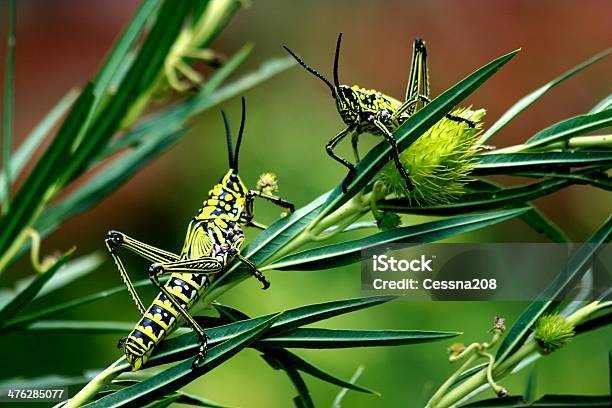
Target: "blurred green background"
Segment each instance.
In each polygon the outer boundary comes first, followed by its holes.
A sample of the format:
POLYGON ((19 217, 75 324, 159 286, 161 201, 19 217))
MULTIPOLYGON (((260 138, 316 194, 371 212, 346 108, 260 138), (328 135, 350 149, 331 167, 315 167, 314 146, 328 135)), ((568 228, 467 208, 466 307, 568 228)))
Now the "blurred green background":
MULTIPOLYGON (((330 77, 336 33, 345 32, 340 72, 341 82, 379 89, 398 98, 404 94, 413 37, 420 36, 428 42, 433 96, 485 63, 506 52, 522 46, 523 52, 466 102, 486 109, 488 125, 519 98, 579 62, 610 46, 612 3, 601 1, 462 1, 255 1, 236 16, 213 47, 229 56, 247 41, 255 42, 255 51, 240 71, 245 73, 270 57, 284 54, 280 44, 287 43, 312 65, 330 77)), ((227 170, 221 117, 216 109, 199 116, 183 141, 93 210, 68 222, 43 243, 44 254, 76 244, 80 255, 102 249, 106 230, 117 229, 168 250, 179 251, 187 223, 213 183, 227 170)), ((336 184, 346 171, 325 155, 324 144, 343 127, 326 86, 296 67, 247 93, 248 117, 240 167, 243 180, 252 187, 263 170, 279 174, 280 194, 300 207, 336 184)), ((93 76, 117 34, 135 10, 139 1, 22 0, 18 1, 16 64, 16 136, 19 142, 64 93, 93 76)), ((349 350, 297 350, 298 354, 320 366, 348 379, 360 364, 366 367, 360 383, 383 393, 382 398, 351 393, 344 399, 346 406, 419 406, 455 368, 447 363, 446 348, 450 342, 427 345, 349 350)), ((396 302, 324 322, 326 327, 464 331, 461 342, 483 341, 495 315, 505 316, 510 325, 526 305, 518 302, 496 303, 396 302)), ((0 377, 32 377, 55 373, 78 375, 85 370, 105 367, 119 357, 115 336, 15 336, 0 339, 0 377)), ((359 265, 320 272, 269 272, 272 288, 264 293, 252 279, 219 299, 254 316, 310 303, 360 296, 359 265)), ((290 406, 295 392, 283 373, 271 369, 250 349, 186 388, 190 391, 231 406, 290 406)), ((520 142, 551 123, 587 111, 610 92, 611 59, 599 63, 560 86, 522 114, 492 141, 500 147, 520 142)), ((607 357, 612 331, 607 329, 576 338, 568 347, 538 362, 538 392, 600 394, 608 392, 607 357)), ((612 210, 609 194, 592 188, 575 186, 535 203, 576 241, 584 240, 612 210)), ((66 319, 135 321, 138 315, 126 292, 62 317, 66 319)), ((461 237, 455 241, 534 242, 543 240, 517 220, 461 237)), ((97 272, 60 292, 55 302, 116 285, 122 282, 113 264, 108 260, 97 272)), ((317 406, 329 406, 339 389, 306 377, 317 406)), ((0 286, 11 286, 14 280, 32 273, 28 262, 20 261, 0 279, 0 286)), ((259 202, 257 210, 260 221, 271 223, 278 215, 278 209, 259 202)), ((528 370, 501 383, 514 392, 522 391, 528 370)), ((128 269, 138 278, 146 277, 146 264, 129 256, 128 269)), ((237 129, 239 117, 239 99, 224 106, 237 129)), ((364 145, 375 143, 375 137, 363 137, 364 145)), ((348 142, 338 152, 350 154, 348 142)))

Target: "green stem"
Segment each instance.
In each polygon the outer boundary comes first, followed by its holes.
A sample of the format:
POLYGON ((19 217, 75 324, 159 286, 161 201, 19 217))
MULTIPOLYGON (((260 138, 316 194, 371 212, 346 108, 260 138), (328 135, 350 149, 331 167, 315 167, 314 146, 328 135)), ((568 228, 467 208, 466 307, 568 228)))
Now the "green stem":
MULTIPOLYGON (((343 225, 349 219, 352 223, 363 214, 368 211, 368 205, 364 205, 371 199, 371 193, 366 195, 358 194, 337 210, 325 217, 318 217, 312 222, 300 233, 265 262, 268 264, 293 252, 306 244, 320 240, 320 233, 337 224, 343 225)), ((330 233, 325 235, 325 239, 340 232, 344 228, 338 228, 330 233)))
MULTIPOLYGON (((435 405, 430 405, 431 408, 445 408, 451 406, 464 398, 472 392, 488 382, 487 375, 487 368, 484 368, 456 387, 451 390, 435 405)), ((501 379, 507 375, 522 361, 533 353, 537 351, 537 342, 532 338, 525 343, 522 347, 495 368, 492 373, 492 379, 501 379)), ((594 312, 612 306, 612 301, 603 302, 595 301, 583 307, 567 317, 568 322, 575 326, 589 318, 594 312)))
POLYGON ((100 390, 107 385, 123 371, 120 367, 125 358, 123 356, 97 375, 83 388, 73 397, 62 406, 62 408, 73 408, 80 407, 84 405, 97 395, 100 390))
POLYGON ((5 215, 8 211, 10 202, 11 178, 11 146, 13 126, 14 88, 14 66, 15 32, 15 18, 16 0, 10 0, 8 3, 7 42, 4 91, 3 133, 2 158, 4 181, 4 193, 2 205, 2 210, 5 215))
POLYGON ((541 145, 531 149, 528 144, 520 144, 504 148, 491 151, 489 154, 500 154, 526 152, 547 152, 557 150, 565 150, 575 148, 597 148, 612 147, 612 135, 598 135, 594 136, 586 136, 574 137, 567 140, 556 142, 542 146, 541 145))

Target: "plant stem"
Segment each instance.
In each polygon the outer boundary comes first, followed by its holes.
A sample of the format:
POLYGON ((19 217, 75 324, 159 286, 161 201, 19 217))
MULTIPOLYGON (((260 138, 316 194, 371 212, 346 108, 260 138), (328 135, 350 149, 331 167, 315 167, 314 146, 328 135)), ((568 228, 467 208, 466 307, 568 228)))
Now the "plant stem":
MULTIPOLYGON (((369 206, 365 204, 371 199, 371 193, 366 195, 359 194, 350 200, 337 210, 325 217, 318 217, 292 240, 278 251, 269 259, 265 262, 268 264, 289 254, 306 244, 320 240, 320 234, 332 226, 339 224, 343 226, 349 221, 354 222, 363 214, 368 211, 369 206)), ((339 227, 323 237, 326 239, 342 231, 345 227, 339 227)))
MULTIPOLYGON (((439 393, 442 388, 444 393, 448 387, 449 380, 446 381, 434 395, 428 406, 432 408, 444 408, 449 407, 461 400, 472 392, 488 382, 487 375, 487 366, 462 383, 448 392, 437 404, 433 404, 433 398, 439 393)), ((499 380, 508 374, 523 360, 535 352, 537 352, 537 344, 535 339, 531 338, 521 347, 493 370, 491 377, 499 380)), ((599 310, 612 306, 612 301, 602 302, 595 300, 567 317, 567 321, 575 326, 583 322, 593 314, 599 310)), ((456 377, 454 373, 452 377, 456 377)))
POLYGON ((121 357, 111 365, 97 375, 83 388, 73 397, 62 406, 62 408, 74 408, 83 406, 93 398, 102 388, 108 384, 121 373, 122 369, 117 368, 124 359, 124 357, 121 357))
POLYGON ((594 136, 586 136, 574 137, 567 140, 553 143, 542 146, 538 146, 532 149, 531 150, 529 144, 520 144, 492 151, 484 154, 501 154, 525 152, 546 152, 556 150, 563 150, 575 148, 595 148, 612 147, 612 135, 598 135, 594 136))

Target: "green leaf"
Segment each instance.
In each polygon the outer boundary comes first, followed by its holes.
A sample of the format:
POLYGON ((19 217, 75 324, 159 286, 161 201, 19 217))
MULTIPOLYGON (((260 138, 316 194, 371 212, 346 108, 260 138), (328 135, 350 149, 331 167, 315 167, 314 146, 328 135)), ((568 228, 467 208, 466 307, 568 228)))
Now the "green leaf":
POLYGON ((73 153, 63 171, 63 175, 60 185, 77 177, 105 147, 133 105, 143 93, 147 92, 158 76, 168 52, 174 43, 180 32, 186 15, 190 8, 190 2, 165 0, 161 6, 151 29, 143 43, 134 61, 120 83, 116 93, 112 95, 92 120, 90 125, 78 144, 73 146, 73 153))
POLYGON ((124 154, 106 167, 92 178, 53 207, 47 209, 34 225, 36 229, 45 233, 52 231, 68 218, 88 210, 128 180, 141 169, 179 140, 185 131, 178 131, 170 135, 160 134, 124 154))
MULTIPOLYGON (((270 353, 274 353, 274 357, 283 360, 285 365, 289 364, 294 368, 326 382, 342 387, 367 394, 381 395, 375 391, 369 389, 358 385, 353 382, 346 381, 330 374, 322 370, 301 358, 295 354, 283 349, 278 350, 276 348, 267 351, 270 353)), ((260 341, 254 345, 260 350, 259 344, 264 344, 260 341)))
MULTIPOLYGON (((102 157, 107 157, 122 149, 131 145, 136 145, 152 135, 161 134, 170 134, 182 128, 190 117, 203 111, 211 106, 202 102, 213 99, 217 99, 214 92, 246 59, 252 50, 252 46, 247 45, 240 50, 208 79, 193 97, 175 106, 170 107, 142 121, 136 128, 112 143, 105 150, 102 157)), ((269 77, 262 75, 264 65, 260 70, 250 74, 256 76, 256 81, 251 82, 247 85, 253 86, 269 77)), ((239 89, 243 91, 247 89, 239 89)))
POLYGON ((46 283, 53 277, 70 256, 70 253, 66 253, 59 258, 51 268, 39 275, 28 285, 22 290, 10 301, 0 309, 0 327, 4 325, 6 321, 18 313, 20 310, 31 302, 41 290, 46 283))
POLYGON ((260 68, 220 88, 220 84, 244 61, 251 51, 252 46, 248 45, 243 48, 209 78, 195 96, 180 104, 165 110, 145 120, 135 129, 113 143, 107 148, 105 155, 111 154, 120 149, 139 142, 154 130, 158 132, 162 131, 169 133, 177 130, 190 118, 206 110, 246 91, 280 73, 294 65, 291 61, 285 58, 279 58, 271 59, 262 64, 260 68))
POLYGON ((197 367, 192 369, 192 358, 152 376, 137 384, 123 389, 91 403, 85 406, 99 408, 104 407, 141 406, 158 398, 170 390, 177 390, 216 367, 233 356, 253 342, 267 330, 280 315, 275 315, 265 319, 255 326, 244 332, 208 350, 205 360, 197 367))
MULTIPOLYGON (((289 331, 298 327, 347 313, 384 303, 396 298, 392 296, 375 296, 346 300, 328 302, 300 307, 285 311, 274 324, 266 335, 270 336, 289 331)), ((198 347, 198 339, 191 333, 169 339, 162 343, 158 349, 151 357, 147 365, 154 365, 174 360, 184 355, 193 355, 198 347)), ((273 315, 267 315, 247 320, 243 320, 222 326, 211 328, 206 330, 209 340, 209 346, 234 337, 251 329, 273 315)))
POLYGON ((573 137, 582 135, 598 129, 604 128, 612 125, 612 109, 608 109, 603 111, 595 113, 582 115, 561 121, 539 132, 529 139, 525 144, 525 148, 532 148, 550 143, 568 140, 573 137))
MULTIPOLYGON (((34 322, 51 317, 65 311, 106 298, 115 294, 128 291, 125 285, 121 285, 116 287, 97 292, 86 296, 65 302, 45 307, 39 310, 18 316, 6 322, 0 329, 0 333, 17 330, 21 329, 34 322)), ((135 287, 150 285, 150 280, 147 279, 134 282, 135 287)))
POLYGON ((540 170, 550 168, 554 168, 591 166, 612 163, 612 152, 608 151, 596 151, 581 150, 579 151, 573 151, 542 153, 517 153, 495 154, 482 154, 477 156, 478 161, 474 173, 476 175, 505 174, 535 170, 540 170))
POLYGON ((13 132, 14 98, 14 66, 15 44, 16 0, 8 0, 8 7, 7 42, 5 66, 5 74, 3 100, 3 112, 2 157, 2 174, 4 182, 1 189, 3 192, 1 201, 3 213, 8 212, 9 206, 12 175, 11 170, 11 149, 13 132))
POLYGON ((286 372, 294 386, 298 392, 298 396, 294 398, 294 402, 297 408, 314 408, 314 404, 310 395, 310 393, 305 383, 297 369, 291 364, 283 359, 277 359, 276 362, 282 370, 286 372))
POLYGON ((581 278, 586 270, 593 256, 602 244, 608 242, 612 233, 612 217, 609 217, 597 231, 589 238, 587 242, 578 249, 570 259, 564 269, 538 297, 538 298, 529 305, 507 333, 497 352, 496 359, 496 365, 500 364, 524 343, 532 328, 538 318, 552 307, 555 301, 563 291, 574 286, 581 278))
POLYGON ((528 202, 547 195, 573 184, 573 180, 561 180, 554 179, 550 180, 546 180, 522 186, 502 188, 496 191, 466 194, 459 201, 448 204, 441 204, 422 207, 418 206, 414 206, 405 200, 399 199, 392 199, 383 201, 379 205, 379 209, 402 213, 420 214, 429 215, 444 216, 462 214, 478 211, 489 210, 515 206, 524 205, 528 202))
POLYGON ((109 86, 122 65, 127 58, 130 51, 135 44, 144 29, 149 18, 161 2, 158 0, 144 0, 126 28, 124 30, 107 57, 103 66, 98 74, 95 82, 94 93, 96 97, 96 105, 98 105, 102 99, 108 92, 109 86))
POLYGON ((521 214, 521 219, 535 231, 544 235, 549 238, 552 242, 561 243, 566 243, 570 242, 569 237, 552 221, 545 216, 540 210, 531 205, 531 209, 522 215, 521 214))
POLYGON ((188 405, 201 407, 220 408, 225 408, 226 406, 216 403, 207 399, 202 398, 198 396, 177 391, 161 398, 149 404, 145 405, 145 408, 157 408, 170 406, 175 403, 188 405))
POLYGON ((511 397, 489 399, 485 400, 478 401, 465 405, 461 405, 460 408, 484 408, 507 407, 524 407, 528 406, 523 401, 522 397, 518 396, 509 396, 511 397))
POLYGON ((560 408, 565 407, 571 408, 590 407, 600 407, 604 408, 610 406, 610 395, 597 396, 591 395, 546 395, 530 406, 536 407, 556 407, 560 408))
POLYGON ((258 341, 255 346, 262 349, 277 348, 335 349, 344 348, 393 346, 426 343, 428 342, 444 340, 455 337, 461 334, 457 332, 422 331, 414 330, 346 330, 307 328, 298 328, 284 334, 271 337, 266 337, 258 341))
POLYGON ((27 328, 27 332, 41 332, 47 334, 128 334, 134 327, 134 323, 110 321, 86 321, 64 320, 57 320, 55 321, 39 321, 32 324, 27 328))
POLYGON ((597 113, 612 107, 612 94, 610 94, 590 110, 589 113, 597 113))
MULTIPOLYGON (((66 94, 47 114, 27 136, 24 141, 15 152, 11 155, 11 169, 10 167, 11 182, 16 180, 27 163, 46 137, 76 99, 78 92, 74 89, 66 94)), ((0 190, 0 201, 4 200, 5 190, 0 190)), ((0 183, 4 183, 4 175, 0 175, 0 183)))
POLYGON ((570 408, 589 407, 609 407, 610 396, 558 395, 547 395, 532 404, 525 402, 521 397, 517 397, 496 398, 479 401, 465 405, 461 405, 461 408, 484 408, 507 407, 550 407, 561 408, 566 407, 570 408))
POLYGON ((64 287, 76 280, 96 270, 105 260, 99 252, 95 252, 69 261, 51 278, 34 299, 35 300, 64 287))
POLYGON ((534 401, 536 397, 537 377, 537 366, 534 366, 530 371, 528 375, 525 392, 524 393, 524 399, 527 401, 534 401))
POLYGON ((300 252, 285 257, 260 269, 264 270, 268 269, 285 270, 318 270, 341 266, 360 261, 362 250, 366 248, 396 242, 402 242, 423 243, 436 241, 469 231, 481 228, 516 217, 525 212, 525 207, 511 210, 473 215, 429 222, 418 225, 400 228, 375 234, 365 238, 317 248, 300 252))
MULTIPOLYGON (((477 89, 506 63, 515 56, 518 51, 514 51, 494 60, 476 71, 443 93, 413 115, 393 133, 400 151, 407 148, 432 126, 436 123, 463 100, 477 89)), ((326 215, 336 210, 361 190, 388 161, 391 153, 391 146, 383 141, 369 151, 365 158, 356 165, 356 174, 349 187, 346 194, 342 192, 341 184, 336 187, 330 195, 325 205, 325 209, 319 216, 326 215)))
POLYGON ((492 125, 484 133, 479 140, 479 144, 485 144, 494 135, 498 132, 523 111, 551 89, 565 80, 593 64, 606 57, 612 52, 612 48, 604 51, 594 56, 569 70, 546 84, 525 96, 518 101, 509 109, 492 125))
POLYGON ((70 112, 52 141, 34 167, 15 195, 10 211, 0 221, 0 257, 5 257, 0 265, 0 273, 10 260, 10 251, 16 251, 16 246, 22 243, 18 238, 23 235, 25 230, 30 224, 42 206, 50 197, 50 188, 58 177, 59 167, 65 165, 66 158, 70 156, 70 146, 75 136, 79 134, 80 130, 88 115, 93 102, 92 87, 90 83, 83 91, 72 107, 70 112))
MULTIPOLYGON (((379 395, 378 393, 350 382, 345 381, 320 369, 291 352, 284 349, 265 350, 259 347, 255 346, 255 348, 263 353, 262 357, 274 368, 280 368, 280 360, 284 366, 289 366, 332 384, 348 388, 360 392, 379 395)), ((217 304, 212 305, 218 310, 220 315, 228 318, 233 321, 246 320, 250 317, 239 310, 228 306, 217 304)), ((294 384, 297 390, 300 384, 294 384)), ((290 375, 290 380, 295 379, 290 375)))

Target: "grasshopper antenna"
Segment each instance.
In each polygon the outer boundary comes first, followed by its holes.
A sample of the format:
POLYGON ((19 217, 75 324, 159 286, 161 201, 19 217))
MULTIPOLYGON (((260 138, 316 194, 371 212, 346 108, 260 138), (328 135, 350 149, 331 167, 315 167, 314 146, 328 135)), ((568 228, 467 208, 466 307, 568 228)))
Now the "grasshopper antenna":
POLYGON ((339 34, 337 40, 337 41, 334 60, 333 73, 334 83, 336 87, 340 86, 338 73, 339 57, 341 45, 342 35, 344 34, 340 33, 339 34))
POLYGON ((242 106, 242 111, 241 122, 238 136, 236 146, 234 159, 235 169, 237 173, 238 171, 238 165, 239 151, 243 136, 244 129, 245 125, 246 115, 246 107, 245 98, 243 97, 241 98, 242 106))
POLYGON ((226 134, 226 138, 228 150, 228 159, 229 167, 233 169, 235 169, 234 156, 233 154, 231 132, 230 126, 228 121, 227 116, 224 110, 221 110, 222 115, 225 127, 226 134))
POLYGON ((313 68, 308 65, 298 56, 290 49, 285 45, 283 45, 283 48, 302 66, 309 72, 314 75, 320 79, 329 87, 332 92, 333 95, 334 93, 334 87, 328 79, 320 73, 313 68))

